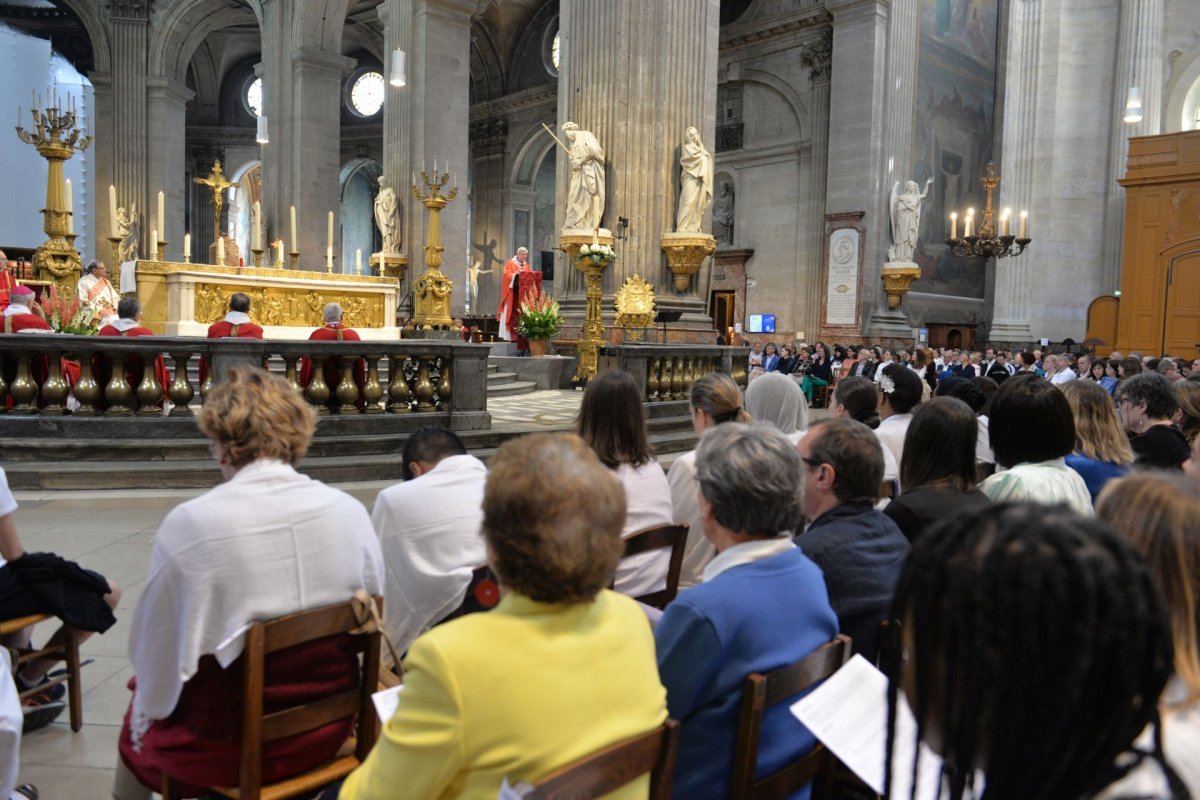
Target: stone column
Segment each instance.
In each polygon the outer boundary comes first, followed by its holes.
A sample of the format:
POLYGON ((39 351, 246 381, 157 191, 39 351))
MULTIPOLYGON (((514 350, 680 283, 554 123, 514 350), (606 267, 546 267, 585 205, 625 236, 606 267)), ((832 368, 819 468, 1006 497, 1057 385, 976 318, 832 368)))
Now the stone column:
MULTIPOLYGON (((831 70, 831 95, 840 98, 830 109, 829 128, 838 134, 830 138, 828 149, 829 171, 825 213, 866 212, 869 230, 888 229, 888 216, 883 214, 887 193, 883 186, 884 168, 883 158, 886 63, 889 0, 826 0, 826 6, 833 17, 833 52, 831 70)), ((863 251, 863 317, 867 333, 893 335, 892 331, 880 330, 870 320, 871 312, 886 308, 886 300, 880 280, 880 270, 887 257, 883 235, 867 235, 863 251)))
MULTIPOLYGON (((471 261, 479 261, 484 269, 494 270, 493 274, 479 276, 479 303, 470 309, 471 317, 494 316, 498 299, 492 287, 500 283, 498 272, 502 272, 503 262, 487 264, 488 254, 493 253, 498 260, 507 257, 503 243, 515 241, 505 233, 505 184, 506 164, 505 155, 508 126, 505 119, 485 119, 472 124, 470 138, 472 144, 471 227, 471 261)), ((519 238, 511 249, 530 244, 519 238)), ((464 283, 462 297, 467 298, 469 287, 464 283)))
MULTIPOLYGON (((112 222, 108 200, 108 186, 117 184, 115 168, 113 138, 115 133, 115 123, 113 111, 112 78, 111 73, 90 72, 88 77, 93 87, 93 112, 89 114, 96 142, 91 149, 95 151, 96 179, 97 183, 95 195, 96 199, 92 251, 107 262, 113 260, 111 244, 106 237, 110 234, 112 222)), ((84 250, 84 244, 78 241, 77 249, 84 250)), ((111 270, 115 273, 117 265, 109 264, 111 270)))
MULTIPOLYGON (((1012 207, 1015 215, 1033 205, 1035 184, 1035 152, 1039 66, 1041 44, 1042 0, 1019 0, 1010 7, 1005 64, 1006 74, 1001 168, 1000 207, 1012 207)), ((1030 281, 1030 255, 1037 256, 1033 248, 1021 257, 994 260, 995 278, 994 300, 989 340, 1009 342, 1030 341, 1033 336, 1029 321, 1030 281)))
POLYGON ((1121 4, 1113 101, 1113 116, 1110 128, 1110 153, 1106 186, 1104 265, 1101 289, 1105 294, 1119 289, 1123 244, 1123 228, 1125 213, 1125 190, 1116 182, 1125 176, 1129 137, 1156 135, 1162 132, 1162 88, 1164 81, 1164 0, 1127 0, 1121 4), (1140 87, 1142 94, 1142 121, 1132 124, 1123 122, 1129 89, 1134 86, 1140 87))
MULTIPOLYGON (((572 121, 595 134, 606 154, 606 202, 602 224, 619 234, 618 217, 629 218, 628 239, 617 243, 618 261, 606 270, 604 309, 610 312, 612 294, 629 275, 640 274, 655 285, 659 309, 685 311, 683 323, 707 330, 711 327, 701 295, 708 283, 708 268, 695 275, 686 292, 676 293, 659 243, 664 232, 673 231, 679 182, 679 152, 688 126, 696 126, 708 151, 715 152, 715 115, 718 54, 719 1, 711 0, 617 3, 612 0, 562 0, 560 7, 562 50, 558 98, 558 124, 572 121)), ((557 227, 561 229, 570 168, 561 149, 557 161, 558 189, 557 227)), ((567 283, 568 311, 581 316, 583 284, 577 274, 571 274, 567 283)), ((578 273, 571 265, 564 265, 567 273, 578 273)))
MULTIPOLYGON (((467 223, 467 172, 470 155, 468 139, 470 95, 470 76, 469 65, 471 16, 480 8, 476 0, 413 0, 413 52, 409 55, 410 125, 412 164, 417 171, 428 170, 432 178, 435 157, 440 172, 448 168, 455 174, 447 189, 457 184, 460 195, 441 212, 441 240, 445 249, 442 271, 454 281, 451 312, 454 317, 463 313, 465 293, 465 272, 470 256, 467 223)), ((414 210, 412 228, 407 249, 410 254, 409 274, 418 275, 424 271, 424 251, 426 232, 426 209, 417 202, 409 201, 414 210)))
POLYGON ((423 209, 414 199, 411 191, 413 166, 411 155, 411 91, 413 71, 412 48, 413 0, 385 0, 376 11, 384 26, 384 75, 388 81, 383 112, 383 166, 385 185, 393 189, 397 198, 402 251, 410 254, 410 263, 406 276, 412 275, 416 252, 411 246, 415 221, 420 219, 413 209, 423 209), (409 85, 398 87, 390 85, 393 54, 397 48, 406 53, 406 71, 409 85))
MULTIPOLYGON (((142 225, 141 253, 148 253, 152 217, 156 206, 156 192, 150 193, 147 186, 147 65, 149 45, 149 0, 131 0, 110 5, 110 25, 113 59, 111 81, 105 91, 97 91, 97 118, 112 126, 105 154, 97 153, 99 162, 107 160, 112 164, 112 173, 107 182, 117 187, 119 205, 127 207, 133 202, 137 203, 142 225)), ((112 249, 107 243, 99 252, 108 252, 112 249)))
POLYGON ((821 314, 823 290, 821 278, 828 167, 830 95, 830 69, 832 57, 832 28, 826 28, 820 38, 805 46, 801 53, 801 57, 810 70, 810 98, 809 109, 810 139, 808 189, 809 230, 808 253, 800 283, 803 296, 803 309, 797 321, 797 330, 818 332, 822 323, 821 314))
MULTIPOLYGON (((148 98, 148 146, 146 154, 148 193, 156 204, 158 190, 166 192, 165 209, 167 230, 159 232, 160 237, 168 241, 166 256, 167 260, 181 261, 183 252, 183 236, 186 225, 184 217, 186 187, 185 183, 186 163, 185 146, 186 104, 195 94, 183 84, 170 78, 149 78, 147 82, 148 98)), ((147 205, 147 211, 153 210, 156 205, 147 205)))

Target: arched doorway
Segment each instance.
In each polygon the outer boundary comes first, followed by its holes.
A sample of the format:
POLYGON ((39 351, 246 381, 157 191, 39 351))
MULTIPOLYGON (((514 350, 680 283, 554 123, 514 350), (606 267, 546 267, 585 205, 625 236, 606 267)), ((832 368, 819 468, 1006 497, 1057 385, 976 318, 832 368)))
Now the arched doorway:
MULTIPOLYGON (((236 184, 231 188, 228 203, 228 218, 229 234, 237 243, 239 250, 248 266, 253 263, 251 228, 251 210, 255 202, 262 202, 262 161, 251 161, 241 167, 231 178, 236 184)), ((263 225, 262 234, 262 246, 266 251, 271 240, 271 234, 263 225)), ((272 256, 267 252, 264 256, 264 266, 270 266, 272 256)))
POLYGON ((379 250, 382 243, 374 222, 374 201, 379 189, 378 180, 382 172, 382 166, 372 159, 358 158, 342 167, 340 178, 341 197, 340 210, 342 241, 341 259, 338 266, 343 274, 355 274, 355 253, 361 251, 362 267, 364 274, 368 272, 368 262, 370 254, 379 250))

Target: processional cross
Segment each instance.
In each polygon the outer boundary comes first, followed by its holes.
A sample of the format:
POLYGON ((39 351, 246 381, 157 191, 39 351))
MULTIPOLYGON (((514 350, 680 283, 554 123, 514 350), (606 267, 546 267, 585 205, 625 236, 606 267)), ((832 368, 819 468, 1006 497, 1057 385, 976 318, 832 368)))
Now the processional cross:
POLYGON ((194 183, 207 186, 213 191, 214 217, 214 244, 221 236, 220 218, 223 205, 223 191, 235 185, 235 182, 227 180, 223 174, 220 159, 214 162, 213 170, 207 178, 193 178, 194 183))

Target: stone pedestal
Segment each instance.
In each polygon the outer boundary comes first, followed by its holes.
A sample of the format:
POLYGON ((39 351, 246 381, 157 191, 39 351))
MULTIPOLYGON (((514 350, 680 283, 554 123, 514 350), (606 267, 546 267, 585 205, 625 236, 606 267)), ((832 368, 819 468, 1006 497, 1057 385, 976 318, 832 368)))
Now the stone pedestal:
POLYGON ((402 284, 404 280, 408 263, 408 257, 404 254, 395 254, 375 253, 369 257, 369 266, 374 270, 376 275, 395 278, 402 284))
POLYGON ((668 232, 663 234, 660 245, 667 258, 668 267, 673 276, 674 288, 677 293, 687 293, 692 278, 700 269, 704 262, 716 250, 716 241, 712 236, 705 234, 668 232))
POLYGON ((881 278, 887 298, 887 307, 889 311, 896 311, 899 307, 904 296, 913 282, 920 277, 921 269, 913 262, 888 262, 881 268, 881 278))

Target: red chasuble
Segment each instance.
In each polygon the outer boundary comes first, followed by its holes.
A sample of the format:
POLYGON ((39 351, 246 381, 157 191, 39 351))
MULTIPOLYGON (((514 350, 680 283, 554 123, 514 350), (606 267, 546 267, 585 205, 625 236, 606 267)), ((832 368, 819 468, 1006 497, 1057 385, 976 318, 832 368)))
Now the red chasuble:
MULTIPOLYGON (((339 323, 330 323, 313 331, 309 338, 310 341, 361 341, 357 332, 339 323)), ((335 357, 330 357, 323 360, 323 377, 330 390, 331 402, 335 402, 333 396, 341 377, 340 361, 335 357)), ((312 378, 313 363, 308 357, 304 357, 301 362, 299 381, 302 387, 307 388, 312 378)), ((365 384, 365 364, 360 358, 355 367, 355 379, 360 388, 365 384)))
MULTIPOLYGON (((207 338, 248 338, 263 339, 263 329, 259 326, 250 322, 238 324, 231 323, 225 320, 221 320, 211 325, 207 332, 207 338)), ((202 387, 207 377, 207 363, 205 358, 201 357, 199 368, 199 382, 202 387)))

